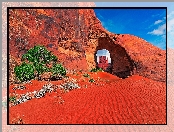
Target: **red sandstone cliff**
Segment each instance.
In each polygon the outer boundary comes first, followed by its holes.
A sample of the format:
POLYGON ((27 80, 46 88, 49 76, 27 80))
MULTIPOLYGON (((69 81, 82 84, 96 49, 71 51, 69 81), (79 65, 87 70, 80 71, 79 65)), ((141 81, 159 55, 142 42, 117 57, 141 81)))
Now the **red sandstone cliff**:
POLYGON ((126 34, 120 34, 122 35, 114 34, 109 32, 103 28, 100 22, 96 17, 94 11, 91 9, 11 9, 9 12, 9 44, 10 54, 15 58, 20 58, 22 54, 26 52, 30 48, 37 44, 41 44, 45 46, 55 54, 57 55, 59 59, 67 69, 84 70, 88 70, 96 66, 95 57, 95 53, 100 49, 107 49, 110 53, 113 65, 112 73, 116 75, 124 78, 133 74, 136 74, 156 80, 161 81, 166 81, 166 52, 156 47, 142 39, 132 35, 126 34))
POLYGON ((104 69, 102 70, 106 70, 109 66, 108 62, 108 58, 105 56, 99 56, 99 61, 97 65, 98 67, 104 69))

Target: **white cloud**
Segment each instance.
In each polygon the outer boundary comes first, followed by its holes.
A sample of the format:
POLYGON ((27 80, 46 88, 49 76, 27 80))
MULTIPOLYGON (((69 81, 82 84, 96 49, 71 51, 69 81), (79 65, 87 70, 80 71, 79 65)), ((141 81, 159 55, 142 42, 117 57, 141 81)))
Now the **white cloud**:
POLYGON ((157 20, 157 22, 156 20, 154 24, 156 25, 164 21, 162 20, 157 20))
MULTIPOLYGON (((166 35, 166 25, 165 22, 166 20, 165 19, 166 19, 166 17, 163 17, 163 19, 161 19, 154 22, 155 23, 149 26, 149 28, 155 25, 156 26, 156 25, 159 25, 158 28, 153 30, 154 31, 148 32, 147 34, 151 34, 151 35, 158 35, 159 36, 159 35, 166 35), (160 25, 159 25, 160 24, 160 25)), ((159 15, 159 14, 156 14, 159 15)))
POLYGON ((164 24, 160 26, 159 25, 158 29, 154 29, 153 31, 149 32, 148 33, 148 34, 157 35, 164 35, 166 32, 166 24, 164 24))
MULTIPOLYGON (((172 11, 168 12, 167 17, 167 37, 168 35, 167 40, 167 47, 174 48, 174 36, 173 38, 174 34, 174 11, 170 10, 172 11)), ((163 43, 165 42, 166 36, 165 38, 166 28, 166 24, 162 24, 164 25, 161 25, 156 29, 152 30, 154 31, 148 32, 148 34, 157 35, 159 35, 163 38, 160 40, 163 40, 163 42, 159 42, 159 41, 154 42, 154 44, 158 45, 161 46, 159 45, 164 45, 163 43)), ((157 24, 159 24, 159 21, 160 23, 161 24, 161 22, 159 20, 155 22, 154 25, 157 24)), ((165 22, 165 17, 164 20, 165 22)))

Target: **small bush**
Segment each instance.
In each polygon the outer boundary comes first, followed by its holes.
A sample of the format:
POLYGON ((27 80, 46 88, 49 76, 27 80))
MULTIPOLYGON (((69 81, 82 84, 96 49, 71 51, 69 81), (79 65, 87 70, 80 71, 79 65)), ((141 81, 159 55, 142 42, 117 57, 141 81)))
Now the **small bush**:
POLYGON ((45 66, 41 63, 34 63, 35 69, 36 72, 37 70, 37 75, 40 75, 44 73, 45 72, 49 72, 51 70, 49 68, 45 66))
POLYGON ((101 68, 94 68, 90 71, 93 72, 103 71, 103 69, 101 68))
POLYGON ((53 76, 59 75, 64 76, 66 75, 66 69, 60 64, 54 64, 51 70, 53 74, 53 76))
POLYGON ((42 74, 46 72, 52 72, 53 76, 51 77, 56 78, 61 76, 61 77, 66 75, 66 71, 64 67, 60 64, 57 64, 57 60, 58 58, 49 51, 43 46, 37 45, 39 46, 35 46, 27 51, 27 53, 23 55, 21 60, 24 61, 21 66, 19 66, 15 67, 15 73, 17 78, 22 82, 26 81, 30 81, 30 80, 35 78, 36 77, 37 77, 39 81, 39 79, 42 74), (26 64, 26 60, 31 64, 26 64))
POLYGON ((33 63, 33 65, 35 69, 36 72, 37 70, 37 77, 40 77, 38 76, 45 72, 49 72, 51 70, 45 65, 48 64, 51 62, 56 63, 57 59, 57 57, 50 52, 52 51, 48 51, 44 46, 37 45, 39 46, 35 46, 27 51, 27 53, 23 55, 21 60, 23 61, 27 60, 32 63, 33 63))
POLYGON ((10 98, 9 96, 9 102, 13 102, 12 103, 16 101, 16 97, 15 96, 11 96, 10 98))
POLYGON ((86 77, 90 77, 90 75, 89 74, 85 74, 82 76, 86 77))
POLYGON ((30 62, 37 63, 47 64, 52 61, 55 62, 57 61, 57 57, 50 52, 52 51, 48 51, 44 46, 37 45, 39 46, 34 46, 34 48, 29 49, 26 54, 25 53, 22 57, 22 61, 27 60, 30 62))
POLYGON ((89 82, 95 82, 95 80, 94 79, 90 79, 89 82))
POLYGON ((28 64, 24 62, 19 66, 16 66, 14 69, 14 71, 16 75, 16 76, 21 82, 28 81, 35 78, 34 71, 34 66, 32 64, 28 64))

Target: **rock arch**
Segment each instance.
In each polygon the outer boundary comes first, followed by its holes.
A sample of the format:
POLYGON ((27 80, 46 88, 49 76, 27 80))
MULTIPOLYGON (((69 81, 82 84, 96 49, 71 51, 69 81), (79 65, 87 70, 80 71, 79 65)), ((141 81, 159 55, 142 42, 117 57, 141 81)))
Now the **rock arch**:
POLYGON ((126 78, 128 76, 132 75, 132 73, 134 69, 134 65, 133 60, 131 60, 130 56, 128 54, 125 49, 118 44, 116 44, 108 37, 99 37, 98 39, 98 43, 95 50, 94 54, 95 66, 97 66, 97 59, 96 54, 98 50, 106 49, 107 50, 110 52, 110 56, 112 61, 111 62, 112 67, 111 68, 111 73, 121 78, 126 78))
POLYGON ((82 70, 86 71, 90 70, 96 66, 95 59, 95 52, 99 49, 106 49, 110 52, 113 65, 112 72, 116 75, 124 78, 128 76, 132 73, 135 74, 158 81, 166 82, 166 50, 163 50, 153 45, 139 37, 133 35, 127 34, 115 34, 108 31, 103 27, 99 19, 95 15, 94 10, 90 9, 85 10, 81 9, 77 10, 72 10, 69 14, 69 18, 64 19, 66 14, 66 10, 42 10, 38 9, 30 10, 26 9, 24 10, 14 9, 9 12, 10 16, 9 20, 14 20, 9 22, 9 37, 10 37, 8 46, 10 55, 20 62, 19 57, 29 49, 33 47, 38 44, 44 45, 58 57, 60 62, 64 65, 66 69, 70 70, 82 70), (25 17, 29 20, 23 19, 23 14, 30 14, 25 17), (68 19, 73 17, 72 16, 80 19, 68 19), (18 25, 18 19, 22 20, 18 25), (48 44, 54 44, 52 46, 48 44), (36 25, 36 20, 38 21, 36 25), (50 25, 49 21, 52 23, 50 25), (46 34, 43 32, 45 30, 46 34), (38 24, 43 23, 45 24, 38 24))

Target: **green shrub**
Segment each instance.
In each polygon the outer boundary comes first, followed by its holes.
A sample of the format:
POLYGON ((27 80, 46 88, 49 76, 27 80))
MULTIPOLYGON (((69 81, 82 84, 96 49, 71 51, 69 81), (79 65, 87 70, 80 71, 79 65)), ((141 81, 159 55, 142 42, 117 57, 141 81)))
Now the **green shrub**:
POLYGON ((35 78, 34 71, 34 66, 32 64, 28 64, 24 62, 19 66, 16 66, 14 69, 15 74, 16 76, 21 82, 28 81, 35 78))
POLYGON ((95 80, 94 79, 90 79, 89 82, 95 82, 95 80))
POLYGON ((52 51, 48 51, 44 46, 37 45, 39 46, 34 46, 34 48, 29 49, 26 54, 25 53, 22 57, 22 61, 27 60, 30 62, 37 63, 47 64, 51 62, 51 61, 55 62, 57 61, 57 57, 50 52, 52 51))
POLYGON ((35 63, 33 64, 34 66, 36 72, 37 70, 37 75, 40 75, 44 73, 45 72, 49 72, 51 70, 43 64, 41 63, 35 63))
POLYGON ((38 76, 45 72, 49 72, 51 70, 45 65, 51 63, 52 61, 54 65, 55 64, 57 60, 57 57, 54 55, 43 46, 37 45, 39 46, 34 46, 34 48, 31 48, 31 49, 27 51, 27 53, 22 56, 22 61, 28 60, 28 61, 33 63, 34 66, 36 71, 37 71, 37 76, 38 76))
POLYGON ((23 55, 21 60, 24 61, 28 60, 27 61, 31 64, 27 64, 26 62, 23 62, 21 66, 19 66, 15 67, 15 73, 18 79, 22 82, 30 80, 35 78, 36 76, 39 80, 40 75, 44 73, 45 72, 52 72, 54 78, 57 75, 65 76, 66 75, 66 71, 64 67, 60 64, 58 64, 56 63, 58 58, 49 51, 43 46, 37 45, 39 46, 35 46, 27 51, 27 53, 23 55), (51 63, 52 64, 50 68, 47 65, 51 63))
POLYGON ((15 96, 11 96, 10 98, 9 96, 9 102, 15 102, 16 101, 16 97, 15 96))
POLYGON ((89 74, 85 74, 82 76, 86 77, 90 77, 90 75, 89 74))
POLYGON ((53 76, 59 75, 64 76, 66 75, 66 69, 60 64, 54 64, 51 70, 51 71, 53 74, 53 76))
POLYGON ((90 71, 93 72, 103 71, 103 69, 101 68, 96 67, 98 68, 94 68, 90 71))

